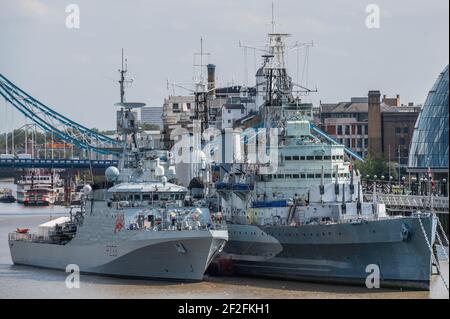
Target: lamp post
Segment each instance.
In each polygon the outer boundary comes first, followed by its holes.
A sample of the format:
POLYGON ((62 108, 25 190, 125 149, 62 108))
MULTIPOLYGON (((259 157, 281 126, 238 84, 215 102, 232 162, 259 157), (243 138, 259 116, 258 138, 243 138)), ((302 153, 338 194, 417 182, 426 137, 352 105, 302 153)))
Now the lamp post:
POLYGON ((373 186, 374 190, 373 188, 373 193, 376 194, 377 192, 377 180, 378 176, 376 175, 373 176, 374 181, 373 186))
POLYGON ((401 178, 402 182, 402 191, 403 195, 407 194, 405 192, 405 183, 406 177, 404 176, 401 178))
POLYGON ((426 194, 426 185, 425 187, 426 178, 422 177, 420 179, 420 192, 421 196, 427 195, 426 194))
POLYGON ((447 179, 443 178, 445 179, 442 179, 441 190, 441 192, 443 196, 448 196, 447 193, 447 179))
POLYGON ((417 181, 416 177, 412 176, 414 177, 411 177, 412 187, 411 187, 412 189, 411 190, 413 195, 417 195, 417 185, 416 183, 417 181))
POLYGON ((386 187, 385 181, 385 177, 383 174, 380 178, 381 188, 383 192, 384 194, 385 192, 385 185, 386 187))
POLYGON ((392 193, 392 186, 393 176, 389 176, 389 193, 392 193))

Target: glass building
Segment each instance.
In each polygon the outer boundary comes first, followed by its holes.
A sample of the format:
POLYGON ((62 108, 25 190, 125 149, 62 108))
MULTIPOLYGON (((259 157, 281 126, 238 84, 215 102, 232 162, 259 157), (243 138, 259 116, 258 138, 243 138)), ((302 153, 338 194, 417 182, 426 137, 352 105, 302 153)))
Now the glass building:
POLYGON ((411 143, 408 166, 408 171, 414 173, 425 172, 430 167, 434 173, 448 173, 449 139, 449 67, 448 65, 439 76, 436 82, 430 91, 416 123, 411 143))

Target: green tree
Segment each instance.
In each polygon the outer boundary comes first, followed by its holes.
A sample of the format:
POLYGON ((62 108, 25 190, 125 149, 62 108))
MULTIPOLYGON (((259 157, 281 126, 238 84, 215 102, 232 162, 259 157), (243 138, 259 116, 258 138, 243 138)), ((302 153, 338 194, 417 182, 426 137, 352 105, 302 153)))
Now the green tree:
POLYGON ((376 174, 378 177, 385 176, 387 179, 389 175, 389 165, 390 167, 390 173, 395 181, 397 177, 397 171, 392 162, 390 163, 384 158, 376 158, 369 155, 365 158, 365 162, 357 162, 355 165, 356 169, 358 169, 363 177, 368 175, 372 177, 376 174))

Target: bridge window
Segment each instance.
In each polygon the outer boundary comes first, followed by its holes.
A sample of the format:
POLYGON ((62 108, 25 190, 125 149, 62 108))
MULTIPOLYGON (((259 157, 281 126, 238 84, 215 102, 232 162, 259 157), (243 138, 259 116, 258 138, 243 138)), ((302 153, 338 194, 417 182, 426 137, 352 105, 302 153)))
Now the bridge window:
POLYGON ((308 156, 307 155, 306 160, 314 160, 314 156, 308 156))
POLYGON ((300 160, 299 159, 299 156, 293 156, 293 160, 296 161, 300 160))
POLYGON ((142 196, 142 200, 145 201, 151 200, 150 199, 150 194, 143 194, 142 196))
POLYGON ((315 160, 321 160, 324 158, 321 156, 315 156, 315 160))
POLYGON ((299 179, 299 174, 294 174, 292 175, 294 179, 299 179))
POLYGON ((285 160, 288 161, 292 160, 292 157, 290 156, 285 156, 285 160))
POLYGON ((307 174, 307 178, 310 179, 314 179, 314 176, 316 175, 312 174, 307 174))
POLYGON ((159 194, 153 194, 153 199, 154 201, 158 201, 159 199, 159 194))
POLYGON ((161 201, 168 200, 169 200, 170 197, 169 194, 165 193, 161 194, 160 195, 160 199, 161 201))

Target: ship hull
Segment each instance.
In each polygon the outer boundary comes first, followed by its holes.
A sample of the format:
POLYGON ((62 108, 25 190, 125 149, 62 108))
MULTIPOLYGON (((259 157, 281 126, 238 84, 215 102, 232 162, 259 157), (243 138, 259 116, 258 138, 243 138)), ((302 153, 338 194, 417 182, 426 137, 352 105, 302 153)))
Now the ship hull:
POLYGON ((87 245, 78 243, 74 240, 65 245, 40 243, 28 241, 14 240, 9 241, 11 256, 14 264, 65 270, 68 265, 73 264, 77 265, 81 272, 104 275, 130 277, 155 278, 194 281, 202 280, 205 271, 210 262, 223 247, 228 237, 226 231, 217 230, 215 231, 179 231, 157 232, 162 234, 157 238, 153 232, 144 232, 125 241, 112 243, 108 242, 87 245))
MULTIPOLYGON (((229 225, 229 241, 220 257, 232 259, 235 274, 321 282, 365 285, 367 277, 373 270, 373 265, 379 266, 381 287, 397 287, 428 290, 432 271, 431 254, 420 225, 418 218, 411 217, 393 218, 352 224, 348 223, 325 225, 308 225, 297 227, 277 226, 229 225)), ((437 222, 432 216, 421 219, 430 243, 434 237, 437 222)))

